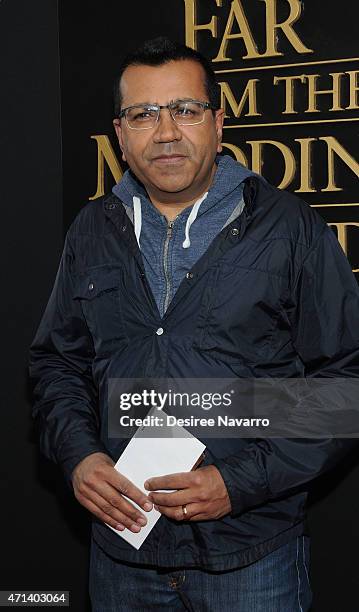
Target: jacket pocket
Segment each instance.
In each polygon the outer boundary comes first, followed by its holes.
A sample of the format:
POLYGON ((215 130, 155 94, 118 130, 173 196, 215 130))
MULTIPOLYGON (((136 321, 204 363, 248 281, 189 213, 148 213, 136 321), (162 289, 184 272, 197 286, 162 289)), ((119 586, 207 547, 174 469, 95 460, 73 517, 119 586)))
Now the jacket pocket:
POLYGON ((216 295, 218 279, 220 274, 220 269, 218 265, 215 265, 209 270, 207 275, 204 280, 205 286, 204 284, 203 293, 201 301, 201 305, 197 320, 195 334, 194 332, 193 347, 206 349, 208 348, 212 348, 212 344, 208 337, 208 322, 216 295))
POLYGON ((95 348, 97 353, 110 350, 120 341, 127 340, 123 320, 121 304, 123 293, 123 271, 121 266, 113 266, 106 265, 87 269, 78 279, 75 288, 73 298, 80 301, 83 313, 94 341, 95 348))
POLYGON ((280 297, 283 291, 283 279, 277 276, 255 268, 238 264, 222 264, 210 287, 210 298, 204 310, 204 316, 199 317, 199 323, 193 345, 196 349, 220 353, 234 364, 255 363, 260 359, 269 359, 272 352, 275 332, 280 314, 280 297))

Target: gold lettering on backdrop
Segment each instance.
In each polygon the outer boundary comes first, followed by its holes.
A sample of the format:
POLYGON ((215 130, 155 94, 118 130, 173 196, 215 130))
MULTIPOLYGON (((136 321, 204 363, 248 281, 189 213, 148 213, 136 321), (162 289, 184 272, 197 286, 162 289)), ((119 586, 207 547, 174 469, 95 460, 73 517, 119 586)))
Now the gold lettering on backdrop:
POLYGON ((300 179, 301 181, 299 189, 294 190, 298 193, 316 192, 317 191, 312 185, 312 174, 311 143, 317 140, 316 138, 300 138, 294 140, 299 143, 301 148, 300 161, 300 179))
MULTIPOLYGON (((197 24, 197 9, 196 0, 184 0, 185 6, 185 41, 186 45, 194 49, 197 49, 197 32, 203 30, 207 30, 211 32, 212 36, 216 38, 218 36, 217 31, 217 17, 212 15, 211 21, 206 24, 197 24)), ((215 0, 218 7, 222 7, 222 0, 215 0)))
MULTIPOLYGON (((203 41, 210 35, 217 45, 212 62, 233 63, 235 67, 217 70, 218 73, 228 73, 229 79, 221 82, 221 107, 225 110, 226 127, 230 132, 235 128, 250 129, 256 127, 260 129, 285 125, 283 138, 285 142, 277 140, 247 140, 241 144, 223 143, 223 149, 227 149, 239 162, 261 174, 263 165, 267 167, 271 159, 283 158, 284 171, 279 170, 278 186, 281 190, 287 188, 296 180, 295 193, 343 192, 345 186, 344 178, 350 170, 355 177, 359 177, 359 163, 344 145, 340 143, 334 135, 310 137, 307 131, 290 142, 286 130, 298 129, 294 126, 314 124, 330 124, 334 126, 344 122, 359 121, 359 117, 350 112, 359 110, 359 70, 346 70, 335 72, 335 65, 342 66, 344 62, 359 61, 357 57, 325 59, 309 62, 280 62, 276 65, 262 65, 244 68, 242 60, 284 56, 288 49, 300 54, 314 53, 299 33, 298 22, 303 16, 304 2, 300 0, 227 0, 213 0, 200 4, 201 0, 184 0, 186 23, 186 44, 197 50, 201 30, 204 30, 203 41), (266 77, 268 70, 276 71, 287 66, 298 72, 317 65, 318 74, 294 74, 283 76, 281 71, 273 74, 272 93, 266 77), (209 11, 218 15, 202 20, 209 23, 198 23, 197 8, 211 5, 223 9, 209 11), (248 76, 263 75, 263 78, 251 78, 233 85, 230 73, 254 70, 248 76), (278 94, 278 103, 268 109, 268 117, 265 103, 274 91, 278 94), (315 169, 323 167, 327 175, 318 185, 315 169), (333 64, 332 72, 320 72, 320 64, 333 64), (247 121, 247 117, 261 117, 261 120, 247 121), (347 173, 340 179, 339 169, 347 173), (277 110, 278 117, 273 116, 273 107, 277 110), (281 51, 281 41, 285 46, 281 51), (312 112, 315 117, 307 117, 312 112)), ((354 238, 358 234, 359 222, 349 221, 328 224, 336 228, 339 242, 347 256, 348 230, 355 231, 354 238)), ((359 208, 359 202, 345 203, 342 199, 339 205, 332 202, 311 205, 323 207, 350 206, 359 208)))
POLYGON ((332 105, 328 111, 336 111, 355 110, 359 109, 358 102, 358 96, 359 88, 358 79, 359 71, 346 71, 348 72, 328 73, 332 80, 332 88, 328 89, 319 89, 317 84, 320 77, 325 75, 315 74, 308 74, 285 76, 282 77, 274 76, 273 80, 274 86, 281 82, 285 83, 286 104, 285 109, 281 114, 297 114, 295 107, 295 96, 297 89, 295 89, 295 82, 299 81, 304 84, 307 84, 308 94, 308 107, 305 113, 318 112, 322 110, 318 108, 317 101, 318 97, 322 95, 330 95, 332 99, 332 105), (349 85, 350 104, 346 107, 342 107, 342 99, 343 79, 347 74, 349 77, 349 82, 347 78, 344 83, 349 85))
POLYGON ((347 71, 346 74, 348 74, 350 78, 350 103, 348 107, 346 107, 348 111, 349 110, 355 110, 359 109, 358 102, 358 93, 359 89, 358 80, 359 71, 347 71))
MULTIPOLYGON (((259 116, 262 114, 257 111, 257 87, 258 79, 250 79, 247 83, 240 102, 237 104, 233 93, 228 83, 226 82, 220 82, 219 84, 221 88, 221 108, 226 109, 226 101, 229 104, 235 117, 237 118, 241 116, 245 104, 248 100, 248 111, 244 116, 259 116)), ((229 115, 225 114, 224 117, 229 119, 229 115)))
POLYGON ((226 56, 229 41, 235 39, 243 39, 248 54, 243 56, 243 59, 251 59, 258 58, 262 56, 258 51, 256 43, 254 39, 247 19, 240 0, 233 0, 231 6, 223 37, 222 39, 217 57, 212 60, 213 62, 226 61, 231 61, 231 58, 226 56), (235 22, 239 28, 239 32, 233 33, 232 31, 235 22))
MULTIPOLYGON (((278 50, 278 29, 282 32, 296 52, 301 54, 306 53, 311 53, 314 51, 308 48, 300 39, 293 27, 294 23, 300 18, 302 11, 302 5, 301 0, 285 0, 289 5, 290 10, 289 15, 285 21, 281 22, 277 22, 277 4, 278 0, 260 0, 266 4, 266 52, 260 53, 253 35, 244 10, 242 5, 241 0, 233 0, 230 9, 226 25, 217 56, 211 61, 215 62, 232 61, 232 58, 227 56, 228 45, 231 40, 238 39, 242 39, 248 54, 241 56, 245 59, 255 59, 261 57, 272 57, 285 55, 278 50), (239 29, 239 31, 233 32, 234 29, 239 29)), ((186 13, 186 23, 191 17, 189 13, 186 13)), ((184 0, 186 5, 190 0, 184 0)))
POLYGON ((312 137, 293 139, 300 145, 300 154, 298 161, 292 150, 288 145, 276 140, 256 140, 246 141, 246 144, 250 145, 252 154, 251 161, 249 164, 243 149, 231 143, 226 143, 222 144, 235 154, 236 159, 259 174, 262 174, 262 168, 264 161, 265 144, 277 148, 281 153, 285 164, 283 177, 277 187, 284 190, 289 186, 295 177, 297 166, 297 160, 300 167, 300 187, 294 191, 297 193, 315 193, 319 191, 326 192, 340 191, 344 190, 335 183, 335 176, 336 158, 340 159, 359 177, 359 164, 341 144, 332 136, 319 137, 319 138, 312 137), (313 184, 313 161, 312 156, 313 142, 325 141, 327 148, 327 163, 328 185, 322 189, 316 189, 313 184))
POLYGON ((345 74, 340 72, 341 73, 330 73, 333 83, 332 89, 321 90, 317 89, 317 79, 321 76, 318 74, 305 75, 308 82, 308 108, 305 112, 307 113, 312 112, 321 112, 317 107, 317 96, 322 95, 331 94, 333 103, 329 111, 341 111, 345 109, 340 105, 341 97, 341 77, 345 74))
MULTIPOLYGON (((359 228, 359 222, 332 222, 327 224, 331 227, 335 227, 337 231, 337 237, 340 244, 346 256, 348 256, 348 227, 354 227, 359 228)), ((354 272, 359 272, 359 268, 351 270, 354 272)))
POLYGON ((270 145, 275 147, 280 150, 283 156, 285 164, 284 175, 278 187, 280 189, 285 189, 292 181, 295 174, 296 164, 294 156, 290 148, 281 142, 269 140, 261 140, 257 141, 246 141, 252 147, 252 169, 259 174, 261 174, 262 164, 263 164, 262 153, 264 145, 270 145))
POLYGON ((321 137, 318 139, 327 143, 328 172, 328 186, 320 191, 324 192, 335 191, 341 191, 344 189, 337 186, 335 180, 335 154, 352 170, 357 177, 359 177, 359 164, 350 154, 338 141, 335 137, 329 136, 325 137, 321 137))
POLYGON ((92 200, 105 194, 105 160, 114 178, 116 183, 121 179, 123 174, 119 162, 111 145, 109 138, 105 135, 95 135, 90 137, 97 141, 97 188, 96 193, 88 200, 92 200))
POLYGON ((281 114, 296 114, 299 112, 294 109, 294 95, 295 81, 301 81, 301 83, 305 83, 305 75, 299 75, 297 76, 286 76, 280 77, 274 76, 273 82, 275 86, 276 85, 281 82, 285 82, 285 90, 286 104, 285 109, 281 114))
POLYGON ((304 45, 293 28, 293 24, 298 21, 301 15, 303 6, 301 0, 287 0, 290 6, 290 13, 287 19, 283 23, 278 23, 276 14, 277 0, 263 0, 266 5, 266 20, 267 48, 266 52, 263 56, 267 56, 271 57, 285 55, 277 50, 277 42, 278 38, 277 34, 277 30, 281 29, 283 33, 296 51, 301 54, 306 53, 313 53, 313 51, 304 45))
POLYGON ((245 155, 241 149, 236 145, 234 145, 230 143, 223 143, 222 141, 222 147, 229 149, 234 155, 237 161, 238 161, 248 168, 248 162, 245 155))

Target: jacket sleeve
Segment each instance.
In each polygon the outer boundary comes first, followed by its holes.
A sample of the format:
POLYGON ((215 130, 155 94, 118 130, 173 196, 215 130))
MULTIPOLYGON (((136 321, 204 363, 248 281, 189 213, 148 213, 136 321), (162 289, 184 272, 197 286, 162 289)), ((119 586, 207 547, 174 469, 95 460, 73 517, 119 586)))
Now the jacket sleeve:
MULTIPOLYGON (((294 282, 288 315, 291 322, 293 345, 304 365, 306 377, 359 377, 359 288, 348 262, 332 230, 326 224, 318 239, 308 252, 294 282)), ((213 463, 219 470, 225 482, 232 505, 232 517, 253 507, 282 496, 289 496, 304 487, 314 478, 330 469, 357 443, 356 439, 324 438, 281 438, 263 439, 251 442, 236 455, 217 460, 213 463)))
POLYGON ((40 433, 40 448, 47 457, 60 465, 64 471, 68 483, 71 487, 71 474, 75 466, 89 454, 100 451, 107 452, 99 439, 99 425, 97 392, 92 376, 92 361, 94 357, 93 343, 78 301, 73 299, 73 273, 74 255, 68 234, 66 238, 63 252, 52 292, 35 337, 30 348, 30 377, 33 384, 35 401, 33 411, 40 433))

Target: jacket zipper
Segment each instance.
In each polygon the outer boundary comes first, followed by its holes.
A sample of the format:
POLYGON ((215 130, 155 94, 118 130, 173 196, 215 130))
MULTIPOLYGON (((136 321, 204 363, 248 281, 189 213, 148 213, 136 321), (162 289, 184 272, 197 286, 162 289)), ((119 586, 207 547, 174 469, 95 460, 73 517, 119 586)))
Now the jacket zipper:
POLYGON ((168 266, 168 258, 169 242, 172 236, 172 232, 174 223, 174 221, 169 221, 167 227, 167 233, 164 245, 163 256, 164 260, 163 264, 165 277, 166 287, 166 291, 164 305, 164 314, 166 311, 169 303, 171 288, 171 279, 169 275, 168 266))

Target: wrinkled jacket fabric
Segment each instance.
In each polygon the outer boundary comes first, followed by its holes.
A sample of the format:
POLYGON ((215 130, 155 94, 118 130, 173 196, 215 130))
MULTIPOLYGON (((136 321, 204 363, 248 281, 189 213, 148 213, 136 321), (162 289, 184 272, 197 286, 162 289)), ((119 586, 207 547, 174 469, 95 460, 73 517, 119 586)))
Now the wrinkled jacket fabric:
MULTIPOLYGON (((85 206, 68 231, 54 288, 31 348, 30 373, 35 385, 34 415, 40 426, 42 451, 62 467, 70 484, 72 470, 84 457, 98 450, 107 453, 116 461, 128 441, 107 437, 107 382, 109 378, 335 377, 359 375, 359 292, 355 278, 333 232, 316 212, 296 197, 275 188, 253 175, 244 180, 244 211, 221 230, 181 282, 162 318, 148 282, 132 223, 120 199, 114 194, 102 197, 85 206), (162 335, 155 334, 159 326, 165 331, 162 335)), ((225 481, 233 511, 219 520, 177 523, 162 516, 138 552, 98 520, 93 521, 93 537, 107 553, 129 562, 171 567, 184 566, 218 570, 240 567, 258 559, 302 532, 308 483, 336 463, 346 453, 348 442, 337 439, 211 439, 203 440, 207 447, 205 463, 216 465, 225 481)))

